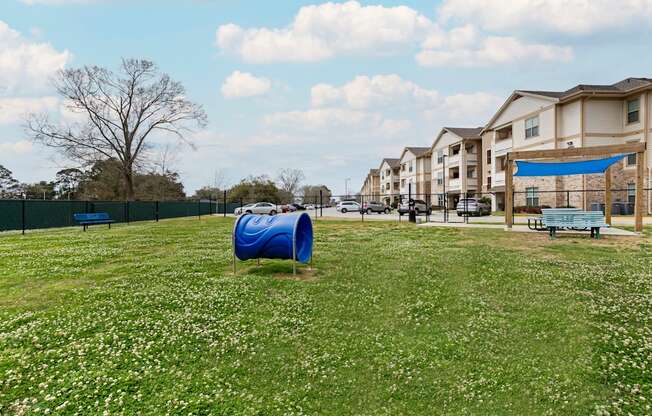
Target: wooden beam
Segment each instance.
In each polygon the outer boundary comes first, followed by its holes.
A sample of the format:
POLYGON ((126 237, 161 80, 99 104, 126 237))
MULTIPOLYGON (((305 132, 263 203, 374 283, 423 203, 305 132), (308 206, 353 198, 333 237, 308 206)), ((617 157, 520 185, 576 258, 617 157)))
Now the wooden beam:
POLYGON ((635 231, 639 232, 643 232, 643 224, 642 217, 643 219, 644 201, 644 178, 645 156, 645 152, 637 152, 636 168, 637 172, 636 174, 635 213, 635 231))
POLYGON ((551 158, 576 157, 607 156, 617 154, 635 153, 644 152, 646 148, 646 144, 642 142, 635 142, 623 144, 587 147, 561 149, 541 150, 523 151, 516 151, 508 153, 508 160, 546 159, 551 158))
POLYGON ((511 230, 513 223, 513 163, 508 154, 507 158, 507 162, 505 173, 505 195, 504 199, 505 203, 505 226, 511 230))
POLYGON ((607 224, 612 225, 612 203, 611 180, 611 166, 605 172, 605 220, 607 224))

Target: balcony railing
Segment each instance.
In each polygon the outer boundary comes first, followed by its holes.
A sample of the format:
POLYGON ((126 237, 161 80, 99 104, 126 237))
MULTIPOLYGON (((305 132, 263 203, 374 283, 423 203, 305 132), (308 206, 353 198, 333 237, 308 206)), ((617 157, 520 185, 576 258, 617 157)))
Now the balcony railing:
POLYGON ((445 161, 447 166, 451 166, 458 165, 460 161, 460 154, 458 153, 459 154, 451 155, 445 161))
POLYGON ((493 186, 504 186, 505 184, 505 172, 503 171, 499 171, 501 172, 496 172, 494 176, 493 177, 493 186))
POLYGON ((510 150, 513 146, 513 141, 510 137, 510 139, 500 140, 495 142, 494 149, 494 154, 496 155, 505 153, 510 150))
POLYGON ((461 188, 461 182, 460 178, 457 178, 453 179, 449 179, 448 183, 449 185, 449 189, 452 190, 457 190, 461 188))

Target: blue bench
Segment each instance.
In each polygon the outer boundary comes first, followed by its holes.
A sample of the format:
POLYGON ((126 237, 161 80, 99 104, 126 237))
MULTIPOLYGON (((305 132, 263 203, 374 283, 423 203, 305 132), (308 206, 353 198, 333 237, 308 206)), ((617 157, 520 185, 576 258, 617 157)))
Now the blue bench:
POLYGON ((551 238, 555 238, 557 230, 562 230, 566 229, 578 231, 590 230, 592 238, 600 239, 600 228, 610 226, 606 224, 604 215, 598 211, 582 211, 575 209, 542 209, 542 222, 544 226, 549 232, 551 238))
POLYGON ((74 219, 78 224, 83 226, 83 229, 85 232, 87 227, 93 225, 108 224, 111 229, 111 224, 116 222, 110 218, 108 213, 103 212, 101 213, 79 213, 73 214, 74 219))

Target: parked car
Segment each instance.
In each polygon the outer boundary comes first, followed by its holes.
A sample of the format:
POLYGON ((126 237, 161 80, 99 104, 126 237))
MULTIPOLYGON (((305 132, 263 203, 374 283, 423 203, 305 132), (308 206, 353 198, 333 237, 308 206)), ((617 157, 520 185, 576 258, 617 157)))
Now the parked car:
POLYGON ((308 210, 313 210, 319 208, 313 204, 309 204, 304 207, 308 210))
POLYGON ((281 212, 284 213, 289 213, 294 212, 297 210, 295 206, 291 204, 281 205, 281 212))
POLYGON ((382 213, 389 214, 392 208, 380 202, 374 201, 364 202, 359 212, 363 213, 370 214, 374 212, 377 213, 382 213))
POLYGON ((476 198, 461 198, 456 207, 457 215, 460 216, 466 215, 471 216, 491 215, 491 205, 481 201, 476 198))
POLYGON ((288 205, 290 205, 294 207, 295 209, 295 211, 301 211, 306 210, 306 207, 300 204, 296 203, 292 203, 288 205))
POLYGON ((336 207, 336 211, 343 213, 350 212, 348 211, 355 212, 360 210, 360 205, 358 202, 352 201, 343 201, 339 203, 338 203, 336 207))
MULTIPOLYGON (((426 214, 431 215, 432 211, 431 207, 428 207, 425 201, 421 200, 414 200, 414 208, 416 215, 426 214)), ((399 203, 398 212, 400 216, 410 213, 409 212, 409 204, 407 200, 400 204, 399 203)))
POLYGON ((259 202, 257 203, 248 204, 240 208, 240 206, 234 210, 234 215, 249 214, 258 214, 277 215, 276 205, 271 203, 265 202, 259 202))

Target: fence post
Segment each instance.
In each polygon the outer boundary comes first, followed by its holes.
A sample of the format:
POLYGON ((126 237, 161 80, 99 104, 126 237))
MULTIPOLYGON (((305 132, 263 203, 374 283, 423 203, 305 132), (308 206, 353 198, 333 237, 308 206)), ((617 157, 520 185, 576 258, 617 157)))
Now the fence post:
POLYGON ((22 235, 26 234, 25 233, 26 225, 26 213, 25 206, 26 202, 24 198, 23 198, 21 206, 21 210, 22 226, 22 235))
POLYGON ((320 217, 323 217, 323 192, 321 188, 320 190, 320 196, 319 198, 320 202, 319 207, 320 205, 320 217))
POLYGON ((566 192, 567 196, 566 200, 567 200, 566 208, 569 208, 570 206, 570 191, 567 190, 566 192))
POLYGON ((126 201, 125 204, 125 216, 127 224, 131 223, 130 222, 129 213, 129 201, 126 201))
POLYGON ((199 199, 198 202, 198 219, 201 220, 201 199, 199 199))
POLYGON ((227 192, 225 189, 223 192, 223 214, 224 218, 226 218, 227 204, 227 192))
POLYGON ((155 201, 155 218, 156 222, 159 222, 159 200, 155 201))

